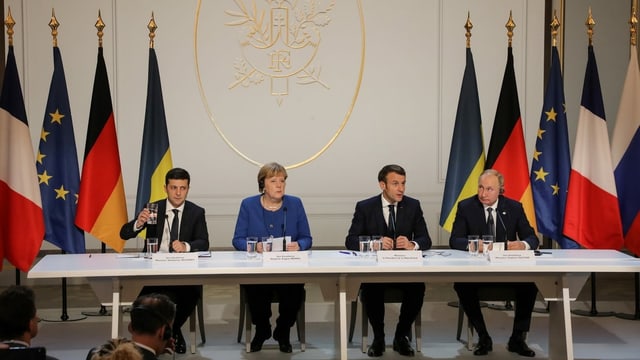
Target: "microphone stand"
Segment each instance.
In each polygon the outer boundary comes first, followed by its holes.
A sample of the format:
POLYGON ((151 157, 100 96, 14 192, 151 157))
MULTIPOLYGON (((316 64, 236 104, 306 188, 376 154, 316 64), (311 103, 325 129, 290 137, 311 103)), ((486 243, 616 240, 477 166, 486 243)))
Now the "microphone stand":
POLYGON ((615 316, 622 319, 633 320, 640 320, 640 277, 637 271, 634 275, 634 284, 635 306, 635 310, 634 314, 616 313, 615 316))
MULTIPOLYGON (((286 232, 287 212, 287 207, 285 206, 283 206, 283 215, 282 236, 283 239, 282 240, 283 251, 287 251, 286 248, 286 232)), ((283 203, 284 203, 284 198, 282 199, 283 203)))
POLYGON ((591 309, 587 311, 588 310, 572 310, 571 313, 583 316, 600 317, 612 316, 616 314, 613 312, 598 312, 596 305, 596 273, 592 272, 590 277, 591 281, 591 309))

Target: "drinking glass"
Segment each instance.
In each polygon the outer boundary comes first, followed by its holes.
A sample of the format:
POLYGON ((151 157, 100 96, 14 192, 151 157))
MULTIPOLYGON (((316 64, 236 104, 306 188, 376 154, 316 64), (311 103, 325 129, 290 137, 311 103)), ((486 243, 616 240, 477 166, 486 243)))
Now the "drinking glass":
POLYGON ((360 255, 366 257, 368 256, 370 247, 370 236, 366 235, 362 235, 358 236, 359 241, 359 245, 360 255))
POLYGON ((479 252, 479 235, 469 235, 468 238, 468 251, 471 256, 478 256, 479 252))
POLYGON ((372 235, 371 238, 370 248, 374 255, 379 251, 382 250, 382 236, 380 235, 372 235))
POLYGON ((146 206, 150 214, 148 220, 147 219, 147 224, 153 225, 157 224, 158 203, 148 203, 146 206))
POLYGON ((246 248, 246 250, 247 258, 251 259, 256 258, 257 252, 257 248, 258 238, 256 237, 247 237, 246 248))
POLYGON ((264 237, 261 239, 262 247, 262 251, 265 252, 270 252, 272 251, 273 237, 271 236, 269 237, 264 237))
POLYGON ((152 258, 152 254, 157 253, 159 248, 159 245, 158 238, 152 237, 151 238, 147 238, 147 242, 146 251, 144 257, 148 259, 152 258))
POLYGON ((492 249, 494 240, 494 236, 492 235, 483 235, 482 238, 482 251, 484 255, 488 260, 489 257, 489 253, 492 249))

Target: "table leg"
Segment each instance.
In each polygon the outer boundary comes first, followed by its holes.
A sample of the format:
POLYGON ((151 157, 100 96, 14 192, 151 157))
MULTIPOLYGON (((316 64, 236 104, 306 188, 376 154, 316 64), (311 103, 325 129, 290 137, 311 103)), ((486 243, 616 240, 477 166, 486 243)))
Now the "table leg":
POLYGON ((572 329, 570 305, 571 301, 569 292, 569 288, 562 288, 562 298, 549 302, 549 360, 561 359, 574 360, 572 336, 572 329))
POLYGON ((337 295, 335 299, 335 305, 334 309, 335 319, 335 323, 338 328, 335 334, 335 340, 336 354, 339 354, 338 358, 347 360, 347 294, 346 277, 342 275, 337 278, 337 295))

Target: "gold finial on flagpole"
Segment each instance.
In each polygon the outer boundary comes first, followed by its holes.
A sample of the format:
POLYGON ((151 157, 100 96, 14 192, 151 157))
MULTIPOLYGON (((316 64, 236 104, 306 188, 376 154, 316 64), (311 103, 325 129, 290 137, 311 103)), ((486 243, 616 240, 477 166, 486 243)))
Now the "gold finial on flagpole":
POLYGON ((48 25, 51 29, 51 33, 53 38, 53 46, 56 47, 58 46, 57 42, 57 38, 58 32, 57 30, 59 26, 60 25, 55 16, 55 12, 53 8, 52 9, 52 14, 51 19, 48 25))
POLYGON ((509 18, 506 24, 505 23, 505 27, 507 30, 508 42, 508 46, 511 47, 512 43, 513 31, 516 26, 515 22, 513 20, 512 16, 512 12, 510 9, 510 13, 509 18))
POLYGON ((593 29, 596 24, 594 18, 593 20, 591 8, 590 6, 588 9, 588 16, 586 22, 585 20, 585 24, 587 27, 587 31, 589 43, 589 47, 593 45, 593 33, 594 33, 593 29))
POLYGON ((149 31, 149 39, 150 37, 149 46, 150 48, 154 48, 154 44, 155 32, 156 31, 158 27, 155 21, 154 17, 154 13, 152 11, 152 15, 147 27, 149 31))
POLYGON ((638 20, 636 14, 636 3, 632 8, 632 12, 631 17, 629 21, 630 27, 630 43, 632 46, 636 46, 637 42, 637 28, 638 20))
POLYGON ((101 17, 101 12, 99 9, 98 17, 97 22, 96 20, 95 26, 98 31, 97 30, 97 34, 99 41, 99 47, 102 47, 103 43, 103 34, 104 36, 103 30, 105 26, 105 25, 101 17))
POLYGON ((14 32, 13 27, 14 27, 16 23, 12 16, 10 7, 8 7, 8 14, 4 23, 7 28, 8 42, 8 46, 13 46, 13 36, 14 32))
POLYGON ((470 41, 472 34, 471 35, 471 30, 473 27, 473 25, 470 20, 470 12, 468 12, 468 16, 465 24, 464 27, 466 30, 465 37, 466 35, 466 47, 469 48, 470 48, 470 41))
POLYGON ((560 23, 556 14, 556 10, 554 8, 554 13, 552 22, 550 24, 552 40, 552 45, 554 48, 557 44, 557 42, 558 28, 560 27, 560 23))

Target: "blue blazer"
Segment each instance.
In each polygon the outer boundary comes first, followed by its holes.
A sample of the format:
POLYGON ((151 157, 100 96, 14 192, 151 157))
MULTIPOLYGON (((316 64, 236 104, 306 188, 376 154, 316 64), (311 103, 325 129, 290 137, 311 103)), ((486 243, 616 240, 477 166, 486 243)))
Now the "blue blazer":
MULTIPOLYGON (((191 252, 198 251, 205 251, 209 250, 209 238, 205 215, 205 210, 201 207, 189 201, 185 201, 184 211, 181 218, 179 236, 180 240, 189 243, 191 248, 191 252)), ((146 225, 138 231, 134 231, 134 224, 137 218, 137 216, 133 220, 123 225, 120 232, 120 237, 125 240, 136 237, 138 233, 148 225, 146 225)), ((155 202, 158 204, 158 216, 157 223, 158 235, 164 229, 166 208, 166 198, 155 202)), ((146 241, 145 246, 142 252, 146 251, 146 241)))
MULTIPOLYGON (((358 235, 383 235, 388 234, 388 228, 383 213, 381 195, 377 195, 370 198, 357 202, 350 228, 346 237, 345 244, 346 248, 357 251, 359 250, 358 235)), ((409 240, 417 243, 420 250, 427 250, 431 248, 432 244, 424 218, 420 203, 417 199, 404 196, 402 201, 397 204, 396 215, 396 234, 406 236, 409 240)))
MULTIPOLYGON (((529 223, 521 203, 515 200, 500 195, 499 197, 495 222, 496 228, 496 237, 495 241, 500 242, 519 240, 527 242, 531 249, 537 249, 539 245, 539 241, 534 230, 529 223)), ((486 220, 484 207, 476 195, 458 202, 457 211, 453 226, 449 244, 452 249, 466 250, 468 244, 467 235, 480 235, 487 234, 486 220)))

